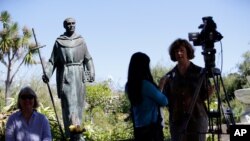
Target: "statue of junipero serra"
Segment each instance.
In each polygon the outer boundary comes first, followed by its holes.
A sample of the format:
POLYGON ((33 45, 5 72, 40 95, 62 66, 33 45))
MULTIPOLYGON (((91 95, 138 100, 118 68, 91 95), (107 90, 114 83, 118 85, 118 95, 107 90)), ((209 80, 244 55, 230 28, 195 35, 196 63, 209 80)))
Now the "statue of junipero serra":
POLYGON ((65 33, 61 35, 56 39, 52 53, 47 66, 46 67, 46 75, 43 75, 43 80, 46 84, 48 82, 54 71, 56 68, 56 75, 57 91, 58 95, 61 100, 62 111, 64 124, 65 132, 66 137, 71 139, 73 141, 77 141, 84 140, 80 134, 72 134, 69 130, 70 125, 82 125, 82 118, 84 105, 85 87, 85 81, 93 82, 95 78, 95 72, 92 58, 88 51, 86 44, 82 36, 75 33, 75 19, 71 18, 64 19, 63 25, 66 31, 65 33))

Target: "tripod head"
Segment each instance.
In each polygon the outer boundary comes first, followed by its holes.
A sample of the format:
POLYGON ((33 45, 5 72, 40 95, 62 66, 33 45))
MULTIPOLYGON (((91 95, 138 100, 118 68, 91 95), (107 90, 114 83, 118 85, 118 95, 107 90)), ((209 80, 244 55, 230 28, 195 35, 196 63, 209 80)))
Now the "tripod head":
POLYGON ((217 28, 216 24, 213 20, 211 16, 207 16, 209 17, 202 17, 203 23, 197 28, 202 29, 200 33, 198 32, 188 33, 189 39, 191 41, 193 41, 193 45, 195 46, 199 46, 201 45, 203 50, 202 55, 204 56, 205 66, 208 70, 215 67, 215 59, 216 49, 214 49, 214 43, 221 40, 224 37, 215 29, 217 28))

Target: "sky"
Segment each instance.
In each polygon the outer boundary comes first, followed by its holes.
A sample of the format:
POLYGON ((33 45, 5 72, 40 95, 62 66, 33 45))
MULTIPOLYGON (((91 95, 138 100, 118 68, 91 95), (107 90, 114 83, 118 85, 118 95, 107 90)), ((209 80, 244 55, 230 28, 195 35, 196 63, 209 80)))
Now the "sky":
MULTIPOLYGON (((168 47, 175 39, 180 38, 188 39, 188 33, 201 31, 198 27, 202 22, 202 17, 212 16, 214 21, 217 25, 217 31, 221 33, 223 37, 221 41, 222 47, 219 41, 215 43, 216 55, 216 66, 222 70, 222 75, 237 72, 236 65, 243 61, 242 54, 250 50, 250 7, 250 0, 151 0, 66 0, 0 0, 0 11, 8 11, 12 17, 12 21, 17 21, 20 27, 26 26, 30 28, 34 28, 38 42, 46 47, 40 49, 41 55, 45 61, 49 59, 56 38, 64 32, 63 21, 68 17, 72 17, 76 19, 76 32, 82 35, 87 43, 88 49, 93 58, 96 72, 96 82, 111 79, 119 87, 124 87, 127 77, 128 65, 132 54, 139 51, 147 54, 151 59, 151 66, 158 64, 168 67, 173 67, 176 63, 171 61, 168 52, 168 47)), ((42 73, 42 66, 36 65, 22 70, 17 79, 37 75, 40 77, 42 73)), ((201 46, 194 46, 195 52, 195 57, 192 62, 203 67, 204 63, 201 46)), ((4 74, 6 71, 0 63, 1 71, 0 79, 5 80, 4 74)))

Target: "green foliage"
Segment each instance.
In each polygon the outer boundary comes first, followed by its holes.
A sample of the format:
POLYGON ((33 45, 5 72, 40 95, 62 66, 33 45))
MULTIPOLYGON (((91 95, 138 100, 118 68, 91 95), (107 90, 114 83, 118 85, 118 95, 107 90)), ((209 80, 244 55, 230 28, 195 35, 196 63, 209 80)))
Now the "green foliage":
POLYGON ((109 105, 111 98, 111 90, 107 82, 102 82, 104 83, 99 83, 95 85, 88 85, 86 89, 87 89, 86 101, 89 105, 88 110, 92 111, 94 107, 98 106, 105 110, 106 111, 108 110, 107 106, 109 105))
POLYGON ((116 141, 118 140, 131 139, 133 138, 133 126, 131 122, 125 122, 121 120, 122 121, 117 122, 117 123, 114 127, 112 131, 111 138, 111 140, 116 141))
POLYGON ((243 103, 236 99, 235 99, 231 101, 230 100, 230 104, 234 115, 234 118, 236 123, 239 122, 240 122, 240 118, 243 113, 245 110, 245 105, 243 103))
POLYGON ((246 78, 244 78, 244 77, 237 73, 234 73, 230 74, 222 80, 224 80, 224 82, 226 89, 228 95, 230 99, 235 97, 234 95, 234 91, 238 89, 242 89, 243 87, 246 83, 246 78))
POLYGON ((164 123, 165 127, 163 129, 164 136, 166 140, 170 140, 170 136, 169 121, 169 113, 167 108, 165 107, 164 106, 162 112, 163 110, 164 123))
POLYGON ((218 137, 215 137, 218 135, 216 135, 213 137, 210 133, 208 136, 207 134, 206 141, 218 141, 218 137))
POLYGON ((130 108, 130 104, 128 98, 125 94, 122 94, 120 95, 118 100, 114 101, 114 104, 116 102, 115 106, 113 106, 117 108, 116 111, 122 113, 128 113, 128 112, 130 108))
POLYGON ((125 95, 111 90, 109 86, 107 81, 106 81, 93 85, 87 85, 87 93, 86 100, 89 105, 85 112, 85 118, 84 127, 88 130, 84 134, 87 141, 98 141, 109 140, 111 141, 116 140, 120 140, 131 139, 133 130, 131 122, 125 122, 125 120, 128 116, 127 112, 129 111, 129 103, 125 95))
POLYGON ((250 75, 250 51, 246 51, 248 52, 245 52, 242 56, 244 60, 242 61, 244 62, 239 63, 238 66, 240 74, 244 76, 250 75))
POLYGON ((11 103, 11 104, 7 106, 3 107, 2 112, 0 112, 0 139, 5 137, 5 128, 7 121, 7 120, 10 114, 11 115, 15 110, 16 112, 16 98, 12 98, 10 99, 11 103))
MULTIPOLYGON (((32 51, 31 49, 36 46, 29 43, 29 39, 32 37, 32 33, 31 30, 26 27, 23 27, 22 31, 23 35, 19 35, 19 27, 17 22, 13 22, 12 23, 10 14, 6 11, 2 11, 4 12, 1 12, 1 21, 3 25, 3 27, 0 31, 0 54, 3 55, 9 56, 9 61, 14 62, 15 62, 16 59, 20 59, 23 54, 24 56, 25 64, 32 64, 34 61, 33 56, 36 55, 37 55, 37 51, 32 51), (25 51, 28 55, 25 56, 25 51), (32 52, 29 51, 31 50, 32 52)), ((6 63, 8 62, 6 61, 5 61, 4 57, 2 58, 0 58, 2 63, 6 65, 11 65, 6 63)))
POLYGON ((5 104, 5 100, 4 102, 5 97, 2 91, 0 89, 0 112, 2 112, 2 110, 5 104))
POLYGON ((6 76, 7 76, 5 82, 5 105, 9 105, 10 103, 9 99, 11 96, 11 91, 10 93, 12 83, 14 78, 23 64, 29 65, 30 64, 36 64, 35 57, 37 55, 37 51, 32 50, 35 46, 30 43, 29 42, 29 41, 32 36, 31 31, 27 27, 23 27, 22 34, 21 36, 19 33, 19 27, 17 22, 13 22, 12 23, 10 14, 6 11, 2 11, 0 16, 0 20, 3 26, 0 30, 0 61, 3 65, 5 68, 7 73, 6 76))
POLYGON ((111 114, 113 113, 106 114, 101 110, 103 109, 96 108, 92 111, 94 111, 94 114, 92 122, 85 122, 84 126, 87 130, 84 134, 86 138, 87 141, 97 141, 110 140, 108 141, 122 140, 131 139, 133 134, 133 130, 132 123, 130 122, 125 122, 124 119, 128 116, 126 115, 121 113, 117 114, 111 114))
POLYGON ((153 76, 155 82, 158 83, 159 83, 160 79, 172 68, 168 68, 159 63, 156 64, 156 65, 152 67, 151 72, 153 76))
MULTIPOLYGON (((158 84, 161 78, 168 72, 173 68, 168 68, 159 63, 157 63, 151 70, 152 76, 153 74, 154 81, 158 84)), ((170 140, 169 124, 169 114, 168 109, 164 107, 162 111, 163 111, 164 119, 165 127, 163 129, 164 136, 166 140, 170 140)))
MULTIPOLYGON (((14 93, 10 94, 13 96, 9 98, 8 98, 10 102, 10 104, 6 106, 4 106, 4 104, 3 105, 3 106, 0 110, 0 112, 5 113, 10 113, 16 110, 17 110, 17 97, 18 93, 17 89, 19 88, 15 87, 14 87, 12 91, 14 93)), ((4 103, 4 99, 0 99, 3 101, 2 103, 4 103)), ((4 96, 3 95, 5 94, 1 93, 0 95, 4 96)))
MULTIPOLYGON (((59 128, 58 121, 56 120, 56 116, 54 110, 50 107, 46 107, 42 104, 40 102, 40 105, 37 110, 39 112, 45 115, 48 119, 50 124, 51 131, 52 137, 53 135, 53 140, 55 140, 56 141, 61 139, 62 137, 62 135, 59 128)), ((62 122, 63 121, 59 121, 61 125, 62 122)))

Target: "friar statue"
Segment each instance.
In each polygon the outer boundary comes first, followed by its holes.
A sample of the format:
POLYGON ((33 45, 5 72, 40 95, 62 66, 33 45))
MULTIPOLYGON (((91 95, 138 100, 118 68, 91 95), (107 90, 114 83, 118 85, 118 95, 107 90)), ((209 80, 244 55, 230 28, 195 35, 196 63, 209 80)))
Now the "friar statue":
POLYGON ((66 18, 63 23, 66 32, 58 37, 55 42, 51 56, 46 66, 45 73, 42 78, 45 83, 48 83, 50 78, 56 69, 56 74, 57 92, 58 96, 61 100, 62 112, 63 119, 65 132, 65 136, 72 141, 80 141, 84 140, 81 133, 71 133, 70 126, 74 125, 81 126, 84 107, 84 97, 86 92, 85 85, 85 81, 93 82, 95 78, 95 72, 92 58, 88 50, 85 42, 82 36, 75 33, 75 27, 76 23, 75 19, 71 18, 66 18))

